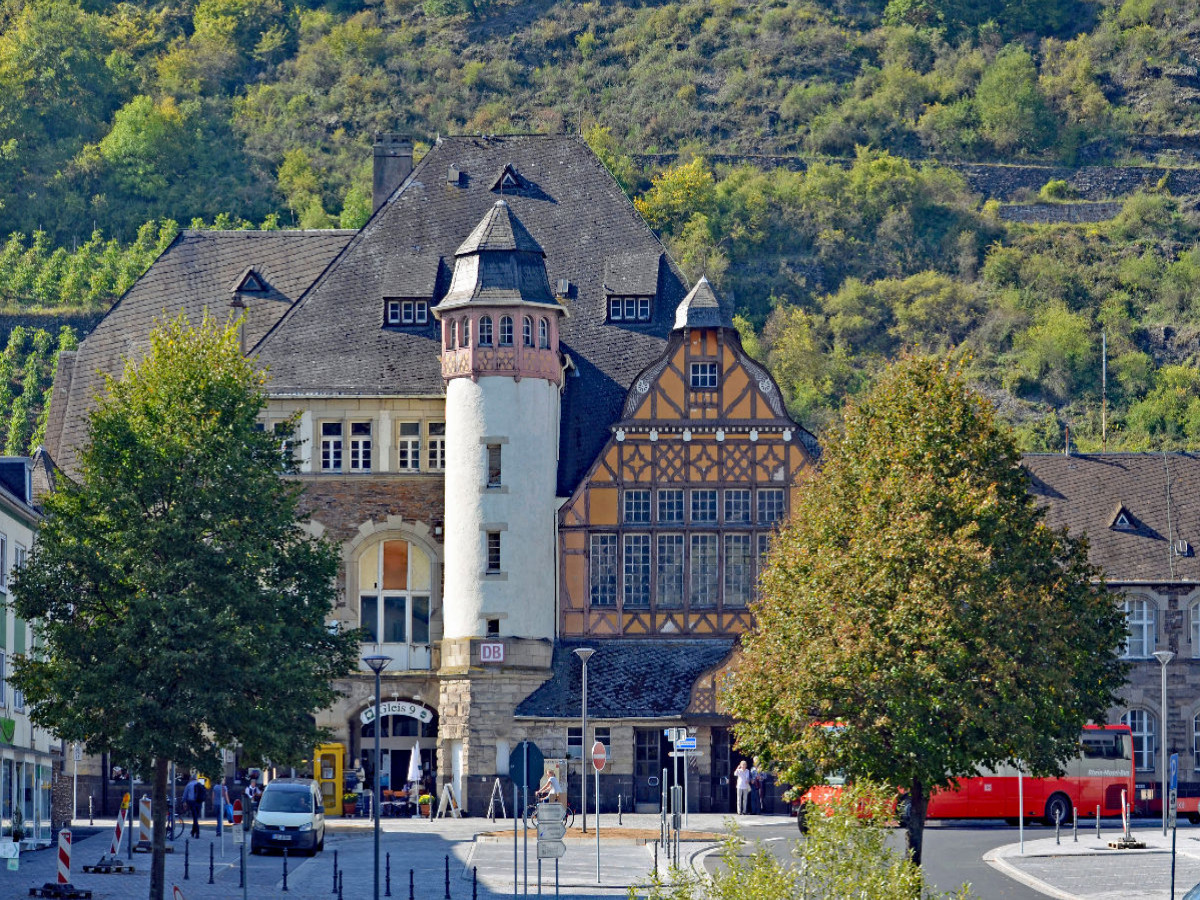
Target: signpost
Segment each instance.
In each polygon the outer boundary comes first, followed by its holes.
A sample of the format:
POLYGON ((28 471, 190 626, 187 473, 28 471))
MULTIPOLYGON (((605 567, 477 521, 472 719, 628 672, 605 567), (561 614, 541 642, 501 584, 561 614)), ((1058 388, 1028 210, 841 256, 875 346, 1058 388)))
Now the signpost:
POLYGON ((510 755, 509 773, 514 785, 514 895, 517 891, 518 855, 517 821, 519 817, 525 828, 525 865, 524 880, 525 894, 528 895, 528 837, 524 811, 528 805, 528 790, 531 779, 536 790, 544 764, 544 756, 536 744, 526 740, 520 742, 510 755), (524 790, 524 803, 519 805, 519 790, 524 790), (522 810, 520 817, 515 811, 522 810))
POLYGON ((1175 898, 1176 843, 1177 790, 1178 786, 1178 753, 1171 755, 1169 765, 1169 800, 1168 823, 1171 829, 1172 835, 1171 862, 1171 900, 1175 898))
POLYGON ((565 810, 561 803, 544 803, 538 803, 537 816, 537 835, 536 856, 538 860, 538 894, 541 895, 541 859, 555 859, 555 889, 557 897, 559 892, 558 861, 565 853, 565 844, 563 839, 566 833, 565 810))
POLYGON ((606 764, 607 758, 607 753, 605 745, 598 740, 593 743, 591 754, 592 762, 595 772, 593 779, 595 786, 596 825, 596 883, 600 885, 600 807, 599 774, 606 764))

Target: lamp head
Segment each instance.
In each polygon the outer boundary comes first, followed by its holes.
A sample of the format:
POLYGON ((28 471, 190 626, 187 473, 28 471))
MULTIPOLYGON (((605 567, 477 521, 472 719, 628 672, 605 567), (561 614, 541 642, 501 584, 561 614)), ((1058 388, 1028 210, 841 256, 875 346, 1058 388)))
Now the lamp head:
POLYGON ((578 648, 573 651, 581 660, 585 665, 594 653, 596 651, 592 648, 578 648))
POLYGON ((385 655, 371 655, 362 658, 363 663, 367 665, 375 674, 379 674, 383 670, 393 661, 392 658, 385 655))
POLYGON ((1172 651, 1157 651, 1152 655, 1159 661, 1161 665, 1165 666, 1171 662, 1175 655, 1172 651))

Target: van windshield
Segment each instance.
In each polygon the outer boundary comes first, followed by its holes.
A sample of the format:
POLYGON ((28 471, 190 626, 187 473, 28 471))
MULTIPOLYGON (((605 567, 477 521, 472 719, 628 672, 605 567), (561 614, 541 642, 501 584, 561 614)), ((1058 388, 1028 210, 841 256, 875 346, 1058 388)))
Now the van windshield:
POLYGON ((301 813, 311 813, 313 810, 312 795, 311 791, 303 789, 297 790, 275 789, 268 788, 263 794, 259 808, 260 812, 301 813))

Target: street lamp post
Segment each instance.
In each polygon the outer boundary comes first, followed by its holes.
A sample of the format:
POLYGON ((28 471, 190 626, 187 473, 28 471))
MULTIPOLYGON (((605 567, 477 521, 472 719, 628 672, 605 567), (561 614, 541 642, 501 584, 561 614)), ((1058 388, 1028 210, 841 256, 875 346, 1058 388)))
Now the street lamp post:
POLYGON ((577 648, 574 652, 582 661, 581 733, 581 793, 582 827, 583 834, 587 834, 587 760, 586 756, 587 748, 587 696, 588 692, 587 669, 588 662, 595 651, 591 648, 577 648))
POLYGON ((1160 755, 1161 767, 1162 826, 1164 837, 1167 833, 1167 808, 1168 804, 1167 791, 1167 717, 1168 713, 1167 700, 1167 666, 1173 659, 1175 654, 1170 651, 1156 651, 1153 656, 1161 663, 1161 751, 1160 755))
POLYGON ((375 682, 374 752, 373 807, 374 829, 374 863, 373 867, 374 881, 374 900, 379 900, 380 818, 380 804, 381 798, 380 785, 381 775, 380 771, 381 757, 380 739, 381 721, 381 672, 393 661, 390 657, 380 654, 363 657, 363 662, 374 672, 375 682))

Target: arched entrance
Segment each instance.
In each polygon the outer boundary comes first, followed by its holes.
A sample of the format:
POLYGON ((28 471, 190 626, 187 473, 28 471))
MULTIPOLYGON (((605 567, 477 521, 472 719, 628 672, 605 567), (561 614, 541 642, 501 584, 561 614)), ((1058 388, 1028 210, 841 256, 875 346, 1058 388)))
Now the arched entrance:
MULTIPOLYGON (((438 717, 435 711, 414 700, 389 700, 381 704, 380 738, 382 779, 380 785, 381 789, 400 790, 408 783, 413 749, 420 745, 421 787, 430 794, 435 792, 438 717)), ((358 718, 358 757, 366 774, 366 783, 371 788, 374 784, 375 708, 373 704, 363 709, 358 718)))

